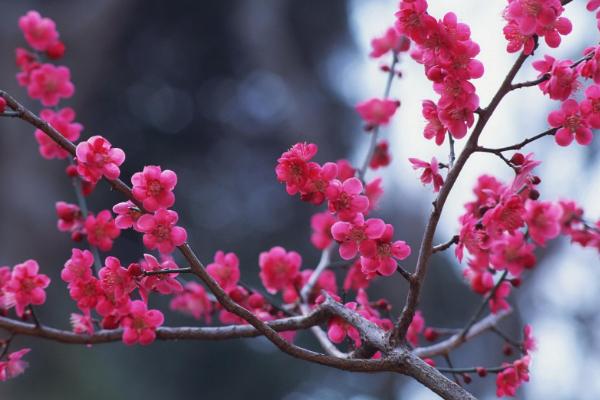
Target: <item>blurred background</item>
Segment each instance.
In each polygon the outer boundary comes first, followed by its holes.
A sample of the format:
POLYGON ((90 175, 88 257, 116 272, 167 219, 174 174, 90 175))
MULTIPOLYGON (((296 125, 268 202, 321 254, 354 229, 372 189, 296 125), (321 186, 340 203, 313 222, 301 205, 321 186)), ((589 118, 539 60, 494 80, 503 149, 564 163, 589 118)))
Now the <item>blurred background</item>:
MULTIPOLYGON (((203 261, 211 260, 216 250, 234 251, 240 256, 243 281, 258 285, 258 254, 277 244, 303 254, 303 268, 314 268, 320 255, 310 244, 310 217, 316 208, 287 195, 274 176, 274 164, 281 153, 300 140, 319 144, 318 162, 347 158, 362 164, 368 139, 353 108, 357 101, 383 94, 385 76, 368 56, 370 40, 393 24, 397 0, 353 0, 303 1, 281 0, 160 1, 156 0, 30 1, 0 0, 0 86, 36 111, 40 109, 15 82, 14 47, 26 45, 17 26, 17 18, 32 8, 55 20, 68 50, 63 63, 71 68, 77 94, 68 102, 85 128, 84 138, 99 133, 127 152, 124 177, 151 163, 177 171, 179 178, 176 207, 193 246, 203 261)), ((346 373, 291 359, 262 339, 216 342, 156 343, 149 347, 126 347, 119 343, 85 348, 18 337, 14 348, 33 347, 27 358, 31 364, 25 375, 0 385, 1 400, 214 398, 309 399, 431 399, 437 396, 404 377, 390 374, 367 375, 346 373)), ((519 399, 600 399, 600 272, 597 252, 570 246, 563 238, 537 253, 540 262, 510 298, 516 312, 500 326, 517 339, 524 321, 533 325, 539 348, 532 364, 532 382, 519 391, 519 399)), ((56 231, 55 201, 76 202, 62 162, 41 159, 30 127, 20 121, 1 119, 0 128, 0 265, 12 265, 34 257, 52 280, 46 305, 37 312, 44 323, 69 329, 68 314, 76 311, 58 274, 73 247, 68 236, 56 231)), ((447 151, 422 138, 421 100, 434 97, 420 66, 405 56, 400 65, 405 77, 392 87, 392 95, 403 103, 394 123, 382 132, 392 145, 393 162, 387 170, 368 175, 384 177, 385 195, 377 214, 396 226, 396 236, 410 243, 416 253, 433 194, 421 185, 406 159, 410 157, 447 159, 447 151)), ((550 137, 529 147, 545 162, 539 169, 544 199, 579 199, 591 220, 600 217, 600 139, 588 147, 558 148, 550 137)), ((516 56, 505 54, 501 13, 506 1, 431 0, 430 12, 439 18, 450 9, 471 26, 473 39, 482 46, 480 59, 486 67, 485 76, 476 83, 483 106, 488 103, 516 56)), ((461 327, 480 302, 462 281, 460 266, 451 253, 434 256, 420 307, 429 326, 461 327)), ((558 106, 531 87, 508 96, 481 137, 486 146, 508 145, 545 130, 547 113, 558 106)), ((457 218, 482 170, 508 180, 513 172, 491 156, 473 157, 448 201, 435 242, 447 241, 456 231, 457 218)), ((551 52, 555 57, 577 59, 585 47, 599 41, 593 16, 585 11, 584 0, 575 0, 566 13, 575 26, 560 50, 551 52)), ((501 339, 488 333, 453 354, 455 366, 499 365, 503 360, 501 339)), ((403 304, 406 286, 401 278, 393 277, 372 284, 369 297, 392 300, 396 317, 403 304)), ((144 250, 139 235, 123 233, 113 252, 125 263, 137 260, 144 250)), ((121 198, 102 183, 89 200, 92 210, 108 209, 121 198)), ((480 398, 494 398, 494 378, 475 379, 469 388, 480 398)), ((194 325, 198 321, 170 312, 166 316, 166 325, 194 325)), ((528 64, 517 80, 531 80, 536 74, 528 64)), ((304 346, 318 346, 306 332, 297 338, 304 346)), ((167 310, 167 300, 153 297, 154 306, 167 310)), ((414 266, 414 254, 404 265, 414 266)), ((549 50, 542 45, 538 56, 549 50)))

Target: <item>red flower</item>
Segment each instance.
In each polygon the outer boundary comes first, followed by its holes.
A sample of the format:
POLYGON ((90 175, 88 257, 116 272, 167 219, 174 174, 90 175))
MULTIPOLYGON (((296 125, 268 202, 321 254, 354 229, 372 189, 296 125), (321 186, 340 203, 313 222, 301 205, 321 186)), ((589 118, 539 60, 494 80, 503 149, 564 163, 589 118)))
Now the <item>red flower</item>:
POLYGON ((292 303, 298 298, 298 294, 295 285, 296 278, 298 277, 302 260, 301 256, 295 251, 287 252, 284 248, 277 246, 266 252, 262 252, 259 257, 260 277, 264 286, 270 294, 274 294, 282 290, 285 303, 292 303))
POLYGON ((21 318, 24 314, 25 308, 30 305, 40 305, 44 303, 46 299, 46 293, 44 289, 50 284, 50 278, 43 274, 39 274, 39 264, 34 260, 28 260, 23 263, 17 265, 13 268, 10 281, 6 285, 5 290, 13 295, 17 315, 21 318))
POLYGON ((122 339, 126 345, 132 345, 136 343, 143 345, 151 344, 156 339, 156 328, 162 325, 164 321, 164 316, 159 310, 148 310, 146 305, 143 301, 137 300, 130 303, 129 312, 127 316, 123 318, 121 324, 124 329, 122 339))
POLYGON ((145 166, 142 172, 135 173, 131 178, 133 195, 138 201, 143 203, 143 207, 149 212, 153 212, 160 208, 171 208, 175 202, 175 197, 172 191, 175 187, 177 183, 177 175, 172 170, 164 170, 163 172, 159 166, 145 166))
POLYGON ((137 229, 144 233, 143 240, 145 246, 151 250, 156 249, 163 254, 169 254, 173 252, 176 246, 181 246, 187 241, 187 233, 185 229, 175 225, 178 220, 178 214, 171 210, 160 209, 152 215, 146 214, 141 216, 137 222, 137 229))
POLYGON ((112 215, 109 210, 103 210, 96 215, 90 214, 85 221, 84 225, 88 241, 92 245, 97 247, 103 251, 110 251, 112 248, 114 240, 120 235, 120 230, 116 225, 112 215))
POLYGON ((384 125, 388 123, 390 119, 394 114, 400 105, 400 101, 374 98, 358 104, 357 103, 356 110, 364 121, 370 126, 384 125))
POLYGON ((87 181, 94 183, 98 182, 103 176, 111 180, 117 179, 120 174, 119 166, 125 161, 125 154, 120 148, 112 148, 110 142, 101 136, 93 136, 86 141, 79 143, 76 148, 77 162, 77 170, 81 177, 87 181))

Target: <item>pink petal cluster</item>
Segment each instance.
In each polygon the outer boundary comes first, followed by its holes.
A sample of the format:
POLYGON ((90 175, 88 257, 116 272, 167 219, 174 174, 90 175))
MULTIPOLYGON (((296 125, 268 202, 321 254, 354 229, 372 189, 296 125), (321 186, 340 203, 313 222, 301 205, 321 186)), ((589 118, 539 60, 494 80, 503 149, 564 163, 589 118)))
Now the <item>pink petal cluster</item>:
POLYGON ((359 213, 363 213, 367 211, 369 206, 369 201, 366 196, 361 194, 363 190, 362 182, 357 178, 352 177, 342 182, 336 179, 332 180, 326 191, 326 195, 328 202, 328 208, 330 212, 337 213, 338 218, 343 221, 352 221, 359 213))
POLYGON ((122 202, 115 205, 112 210, 116 215, 115 222, 116 226, 120 229, 128 229, 133 227, 135 230, 139 230, 137 226, 137 222, 139 218, 143 215, 142 211, 131 201, 125 201, 127 202, 122 202))
POLYGON ((484 71, 483 64, 474 58, 479 54, 479 46, 470 39, 470 29, 465 23, 460 23, 454 13, 448 13, 439 21, 427 13, 428 4, 426 0, 404 0, 400 2, 395 26, 399 33, 406 35, 416 44, 411 55, 415 60, 424 65, 426 76, 434 85, 434 89, 440 96, 435 108, 431 102, 424 103, 423 113, 428 122, 424 135, 428 138, 436 138, 436 143, 441 144, 447 130, 457 139, 464 137, 468 129, 474 122, 474 112, 479 106, 479 99, 470 80, 480 78, 484 71))
POLYGON ((552 111, 548 116, 548 123, 554 128, 559 128, 554 136, 556 143, 561 146, 569 146, 574 140, 582 146, 588 146, 592 141, 593 137, 588 120, 583 116, 579 105, 576 100, 568 99, 562 103, 560 110, 552 111))
POLYGON ((395 53, 403 52, 408 50, 410 46, 410 42, 406 36, 398 34, 395 28, 389 28, 384 34, 371 40, 371 44, 372 50, 369 55, 374 58, 380 57, 391 51, 395 53))
POLYGON ((523 382, 529 382, 529 372, 530 356, 526 355, 520 359, 511 364, 502 364, 506 368, 501 372, 497 374, 496 383, 497 389, 495 394, 499 397, 510 396, 512 397, 516 395, 516 391, 523 382))
POLYGON ((367 241, 378 239, 384 234, 386 227, 385 222, 378 218, 372 218, 365 220, 363 214, 358 214, 353 222, 347 222, 339 221, 332 225, 331 232, 333 238, 340 244, 339 249, 340 256, 346 260, 353 259, 359 251, 360 247, 369 246, 367 241))
POLYGON ((269 293, 274 294, 282 290, 285 303, 292 303, 298 299, 298 291, 296 287, 296 283, 299 277, 300 269, 302 258, 297 252, 293 251, 287 252, 284 248, 277 246, 266 252, 262 252, 259 257, 260 275, 263 285, 269 293))
POLYGON ((162 325, 164 321, 164 316, 159 310, 148 310, 147 306, 143 301, 135 300, 130 303, 129 308, 129 312, 122 322, 123 330, 122 341, 127 345, 132 345, 136 343, 143 345, 149 345, 156 339, 156 328, 162 325))
POLYGON ((433 184, 434 192, 438 192, 445 181, 439 172, 439 164, 436 158, 434 156, 429 163, 424 161, 416 158, 408 158, 412 165, 413 170, 423 169, 420 179, 424 185, 429 184, 433 184))
MULTIPOLYGON (((40 117, 51 125, 66 138, 73 142, 78 140, 83 129, 81 124, 74 122, 75 116, 75 111, 71 108, 67 107, 57 111, 47 109, 41 110, 40 117)), ((57 144, 47 135, 42 131, 37 129, 34 134, 39 146, 39 153, 46 159, 55 159, 53 158, 64 159, 70 154, 57 144)))
POLYGON ((125 154, 120 148, 113 148, 109 141, 101 136, 92 136, 91 138, 78 144, 76 148, 77 171, 84 180, 94 183, 98 182, 103 176, 109 180, 113 180, 118 178, 120 174, 119 166, 125 161, 125 154))
POLYGON ((172 299, 170 303, 170 309, 176 311, 191 315, 196 319, 205 318, 206 322, 210 322, 211 315, 213 307, 211 302, 203 286, 195 282, 189 282, 184 285, 183 291, 176 294, 172 299))
MULTIPOLYGON (((139 290, 143 300, 147 303, 149 293, 153 291, 165 295, 177 293, 183 291, 183 285, 176 279, 179 273, 162 273, 160 274, 148 275, 141 278, 138 283, 139 290)), ((170 258, 166 258, 159 262, 156 257, 149 254, 144 254, 144 258, 140 263, 141 268, 144 272, 173 270, 178 269, 178 265, 170 258)))
POLYGON ((30 352, 30 348, 26 348, 10 353, 7 358, 7 361, 0 361, 0 383, 16 377, 24 372, 28 365, 26 361, 22 360, 23 356, 30 352))
POLYGON ((135 199, 142 203, 144 208, 149 212, 153 212, 161 208, 169 208, 173 206, 175 202, 175 198, 173 191, 177 183, 177 175, 172 170, 164 170, 163 172, 159 166, 145 166, 142 172, 134 173, 131 179, 132 185, 132 192, 135 199))
POLYGON ((7 104, 5 99, 1 97, 0 98, 0 114, 5 112, 7 104))
POLYGON ((28 94, 31 98, 40 100, 43 106, 48 107, 56 106, 62 97, 66 99, 72 97, 75 91, 75 87, 71 81, 70 70, 64 66, 57 66, 46 63, 30 71, 28 78, 28 84, 27 86, 28 94))
POLYGON ((331 213, 327 212, 323 212, 315 214, 311 217, 311 227, 312 229, 311 242, 317 249, 322 250, 326 249, 332 243, 333 239, 331 232, 331 228, 336 221, 336 219, 331 213))
POLYGON ((60 201, 55 204, 56 213, 58 218, 57 225, 58 230, 62 232, 70 232, 72 239, 76 241, 81 239, 84 233, 84 219, 79 206, 61 201, 60 201))
POLYGON ((45 303, 46 297, 46 293, 44 289, 50 284, 50 277, 39 273, 39 264, 34 260, 28 260, 23 263, 17 265, 13 267, 10 280, 6 284, 4 290, 11 294, 15 307, 16 312, 19 317, 23 317, 26 307, 30 305, 41 305, 45 303))
POLYGON ((390 276, 396 271, 398 265, 397 260, 405 260, 411 253, 411 249, 403 240, 393 241, 394 229, 392 225, 386 223, 384 233, 378 239, 364 241, 361 245, 361 262, 362 270, 370 279, 376 275, 390 276))
POLYGON ((389 165, 391 161, 391 157, 389 153, 389 144, 386 140, 382 140, 375 146, 374 151, 369 163, 369 167, 372 169, 377 169, 381 167, 384 167, 389 165))
POLYGON ((524 49, 524 53, 528 55, 533 53, 535 36, 543 37, 548 46, 555 48, 559 46, 561 42, 561 36, 569 34, 572 30, 572 25, 569 19, 561 16, 564 10, 560 0, 508 0, 509 3, 504 11, 504 17, 507 23, 503 30, 505 38, 508 42, 507 51, 511 53, 524 49))
POLYGON ((175 247, 183 245, 187 239, 187 233, 185 229, 176 225, 178 218, 178 214, 171 210, 160 209, 152 215, 148 214, 142 215, 137 221, 137 229, 144 234, 143 239, 144 245, 151 250, 156 249, 163 254, 169 254, 173 252, 175 247))
POLYGON ((45 51, 58 42, 59 35, 54 21, 48 18, 44 18, 36 11, 30 11, 25 15, 20 18, 18 24, 23 33, 28 44, 34 49, 40 51, 45 51))
POLYGON ((207 265, 206 270, 225 291, 236 287, 239 281, 240 277, 239 260, 236 254, 232 252, 228 253, 218 250, 214 257, 214 262, 207 265))
POLYGON ((336 163, 327 163, 322 166, 315 162, 310 161, 317 152, 318 148, 315 144, 297 143, 289 150, 283 153, 279 159, 275 171, 279 181, 286 184, 286 190, 288 194, 293 195, 300 193, 302 200, 310 202, 316 205, 321 204, 325 198, 325 192, 330 183, 338 174, 338 169, 336 163))
POLYGON ((416 311, 410 324, 406 334, 406 338, 409 343, 414 347, 418 346, 419 342, 419 336, 423 331, 425 327, 425 320, 422 315, 421 311, 416 311))
POLYGON ((103 251, 111 251, 114 241, 120 234, 120 230, 116 225, 111 213, 109 210, 102 210, 97 215, 89 214, 84 223, 85 231, 87 235, 87 239, 90 245, 94 246, 103 251))
POLYGON ((551 56, 545 55, 543 60, 538 60, 533 63, 533 67, 540 73, 538 77, 548 76, 549 78, 539 84, 539 88, 552 99, 564 101, 568 99, 579 87, 579 83, 577 79, 579 75, 577 69, 570 66, 574 63, 570 60, 557 60, 551 56))
POLYGON ((388 124, 391 118, 395 113, 397 109, 400 105, 399 101, 384 99, 372 98, 372 99, 362 102, 356 105, 356 110, 369 127, 375 127, 375 126, 388 124))
MULTIPOLYGON (((592 79, 595 83, 600 84, 600 45, 597 46, 586 48, 583 55, 590 58, 583 62, 577 67, 579 74, 583 77, 587 79, 592 79)), ((600 17, 600 10, 598 14, 600 17)))

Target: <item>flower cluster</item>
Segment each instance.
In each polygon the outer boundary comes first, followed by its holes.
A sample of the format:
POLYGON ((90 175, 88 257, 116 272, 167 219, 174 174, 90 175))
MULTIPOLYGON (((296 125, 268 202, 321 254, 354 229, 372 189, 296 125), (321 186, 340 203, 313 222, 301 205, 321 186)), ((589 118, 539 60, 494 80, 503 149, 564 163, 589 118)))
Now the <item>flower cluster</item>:
POLYGON ((592 129, 600 129, 600 85, 596 84, 600 81, 599 55, 596 48, 589 48, 584 52, 585 60, 577 66, 570 60, 564 60, 560 61, 546 55, 543 60, 539 60, 533 63, 534 68, 540 72, 540 76, 543 80, 539 85, 540 89, 552 99, 563 101, 560 109, 551 112, 548 117, 548 122, 552 128, 556 128, 555 141, 559 146, 569 146, 574 140, 581 145, 589 145, 593 139, 592 129), (571 98, 581 86, 580 77, 597 82, 587 87, 585 91, 585 99, 580 102, 571 98))
MULTIPOLYGON (((464 274, 474 291, 483 295, 489 293, 494 287, 493 272, 506 270, 513 278, 519 278, 524 270, 534 268, 536 261, 534 251, 537 246, 545 246, 547 241, 560 235, 563 209, 556 203, 540 201, 536 186, 541 180, 531 172, 540 163, 532 159, 532 153, 525 156, 518 153, 511 160, 517 173, 511 185, 507 185, 488 175, 481 175, 474 190, 476 200, 465 205, 466 213, 460 217, 461 226, 459 244, 456 250, 457 259, 462 260, 464 248, 471 256, 464 274)), ((490 303, 490 308, 495 312, 509 307, 504 299, 510 294, 509 282, 501 282, 496 289, 490 303)))
POLYGON ((454 13, 448 13, 439 21, 427 13, 428 4, 426 0, 402 0, 400 4, 395 27, 398 32, 409 37, 416 45, 411 54, 416 61, 424 65, 427 78, 433 82, 434 89, 441 96, 434 108, 431 103, 423 103, 423 114, 429 123, 424 134, 426 138, 436 138, 436 143, 441 144, 446 130, 455 138, 459 139, 465 136, 468 128, 474 123, 474 112, 479 106, 479 99, 470 80, 480 78, 484 71, 483 65, 475 58, 480 50, 478 45, 470 39, 470 28, 465 23, 459 23, 454 13), (440 133, 436 132, 432 135, 432 126, 439 126, 440 133))
POLYGON ((508 4, 504 11, 504 17, 507 23, 503 30, 505 38, 508 42, 507 51, 513 53, 523 49, 525 54, 532 54, 535 46, 535 36, 543 37, 548 46, 555 48, 559 46, 561 42, 561 37, 570 33, 572 29, 572 25, 569 19, 561 16, 564 10, 560 0, 508 0, 508 4))

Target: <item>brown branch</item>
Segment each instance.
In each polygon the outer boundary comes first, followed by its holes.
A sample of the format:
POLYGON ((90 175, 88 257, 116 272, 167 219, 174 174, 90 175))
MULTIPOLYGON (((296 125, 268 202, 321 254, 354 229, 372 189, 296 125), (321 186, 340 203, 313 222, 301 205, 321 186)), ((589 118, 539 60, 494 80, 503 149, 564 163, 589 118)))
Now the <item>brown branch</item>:
POLYGON ((450 240, 444 243, 434 246, 433 246, 432 250, 432 254, 439 252, 445 251, 453 245, 458 243, 460 239, 458 235, 454 235, 450 240))
POLYGON ((463 336, 461 332, 456 333, 447 339, 432 345, 424 347, 414 348, 413 353, 417 356, 423 358, 428 358, 448 353, 462 345, 464 343, 492 328, 501 320, 511 314, 512 310, 502 310, 495 314, 491 314, 473 325, 466 335, 463 336))
MULTIPOLYGON (((294 357, 308 361, 337 368, 351 370, 374 370, 371 365, 367 366, 354 361, 366 362, 366 360, 345 360, 311 351, 288 342, 266 323, 249 311, 232 300, 228 295, 208 273, 203 265, 188 243, 177 247, 189 264, 193 274, 200 278, 224 308, 248 322, 282 351, 294 357)), ((6 100, 8 106, 17 113, 19 118, 27 122, 46 133, 55 142, 75 157, 76 146, 47 122, 43 120, 30 111, 5 92, 0 90, 0 96, 6 100)), ((144 212, 146 212, 142 204, 134 198, 130 187, 121 180, 107 180, 113 188, 123 194, 144 212)))
MULTIPOLYGON (((380 125, 376 125, 371 135, 371 139, 366 157, 361 168, 359 169, 358 174, 359 179, 364 182, 364 177, 366 173, 371 159, 374 153, 380 129, 380 125)), ((396 73, 395 68, 399 60, 399 55, 395 52, 393 52, 392 64, 391 64, 386 85, 384 92, 384 99, 388 98, 390 93, 393 80, 396 73)))
POLYGON ((151 271, 145 271, 144 270, 143 275, 147 276, 156 275, 166 274, 179 273, 190 273, 192 272, 191 268, 187 267, 185 268, 170 269, 166 269, 151 271))
POLYGON ((478 146, 476 150, 478 152, 483 152, 496 154, 500 156, 502 152, 514 150, 519 150, 528 144, 542 138, 546 136, 552 136, 556 133, 559 128, 552 128, 534 136, 530 138, 527 138, 521 142, 513 145, 499 148, 489 148, 478 146))
POLYGON ((479 114, 479 118, 463 150, 460 154, 454 166, 449 172, 445 182, 442 186, 437 198, 434 202, 432 210, 421 242, 415 274, 415 279, 411 283, 404 308, 391 337, 394 342, 398 344, 404 341, 406 333, 416 311, 421 291, 422 285, 426 275, 430 257, 432 253, 432 243, 441 214, 446 201, 459 175, 469 158, 477 150, 479 137, 493 113, 506 94, 510 92, 512 81, 528 57, 522 52, 510 70, 488 106, 479 114))
POLYGON ((492 298, 502 283, 505 281, 508 274, 508 270, 505 270, 498 281, 486 296, 480 304, 475 312, 471 317, 463 329, 460 334, 462 337, 466 336, 473 325, 483 312, 488 303, 492 298))

